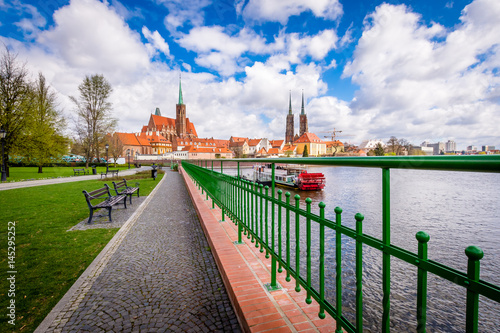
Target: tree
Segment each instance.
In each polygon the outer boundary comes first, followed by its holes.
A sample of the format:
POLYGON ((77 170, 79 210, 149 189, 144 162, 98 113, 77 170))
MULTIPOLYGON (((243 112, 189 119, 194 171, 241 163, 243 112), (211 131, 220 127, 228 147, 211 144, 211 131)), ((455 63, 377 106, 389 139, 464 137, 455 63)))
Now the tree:
POLYGON ((403 154, 404 151, 406 151, 408 155, 409 155, 412 149, 412 144, 407 140, 403 138, 401 139, 399 139, 398 143, 400 147, 400 154, 403 154))
MULTIPOLYGON (((19 64, 16 60, 16 55, 12 55, 6 46, 0 60, 0 127, 6 131, 6 135, 4 145, 4 156, 2 156, 2 161, 8 161, 9 152, 16 148, 26 124, 28 118, 27 114, 32 107, 34 96, 28 78, 28 72, 23 64, 19 64)), ((9 176, 9 171, 8 164, 5 163, 6 167, 7 177, 9 176)))
POLYGON ((65 124, 65 120, 57 109, 55 92, 47 85, 46 80, 42 73, 39 73, 38 79, 33 85, 33 90, 32 90, 34 101, 30 110, 20 142, 20 149, 19 154, 28 157, 28 160, 34 162, 38 165, 38 174, 43 172, 42 166, 53 159, 65 153, 67 149, 68 141, 62 134, 65 124))
POLYGON ((380 142, 378 142, 376 147, 373 151, 376 157, 377 156, 384 156, 385 152, 384 148, 380 142))
POLYGON ((80 98, 70 97, 76 106, 77 119, 75 124, 76 134, 75 140, 81 144, 86 158, 86 166, 88 167, 89 161, 94 157, 100 158, 100 149, 102 149, 106 134, 113 132, 117 122, 111 115, 112 105, 108 100, 112 91, 112 87, 103 75, 96 74, 91 76, 86 76, 78 88, 80 93, 80 98))
POLYGON ((306 145, 304 146, 303 157, 307 157, 309 156, 308 151, 308 146, 306 145))
POLYGON ((109 153, 114 159, 114 167, 116 167, 116 163, 118 158, 121 157, 121 156, 123 152, 124 146, 122 142, 119 138, 117 133, 113 133, 112 136, 110 133, 107 138, 109 146, 109 153))
POLYGON ((390 153, 394 153, 395 155, 399 155, 401 148, 399 144, 399 141, 395 136, 391 136, 387 143, 388 152, 390 153))

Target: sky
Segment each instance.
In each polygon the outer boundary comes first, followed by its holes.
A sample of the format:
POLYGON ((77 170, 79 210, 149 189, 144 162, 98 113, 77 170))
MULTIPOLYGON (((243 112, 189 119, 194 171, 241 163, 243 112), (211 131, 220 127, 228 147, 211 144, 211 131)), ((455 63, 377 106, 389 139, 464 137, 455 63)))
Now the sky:
POLYGON ((0 42, 10 49, 35 77, 41 71, 58 95, 59 106, 71 124, 75 109, 68 97, 78 95, 78 87, 86 75, 103 74, 112 86, 113 116, 119 119, 118 132, 139 132, 158 106, 163 116, 174 118, 181 76, 183 97, 189 119, 195 124, 199 137, 227 139, 231 136, 257 138, 284 139, 290 93, 297 132, 303 92, 310 131, 325 140, 335 128, 337 139, 354 144, 370 139, 404 138, 414 144, 454 140, 459 150, 471 145, 500 145, 500 0, 408 0, 404 1, 290 0, 145 0, 141 1, 121 0, 44 0, 32 1, 0 0, 0 42))

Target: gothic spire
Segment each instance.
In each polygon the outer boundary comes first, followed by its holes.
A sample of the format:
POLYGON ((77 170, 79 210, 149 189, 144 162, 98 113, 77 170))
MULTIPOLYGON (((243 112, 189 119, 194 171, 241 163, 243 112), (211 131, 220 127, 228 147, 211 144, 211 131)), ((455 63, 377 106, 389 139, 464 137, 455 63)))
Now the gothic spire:
POLYGON ((304 103, 304 94, 302 89, 302 99, 301 114, 303 115, 305 114, 304 103))
POLYGON ((179 100, 178 104, 181 105, 183 104, 182 90, 181 87, 181 76, 179 73, 179 100))
POLYGON ((292 110, 291 97, 291 89, 290 91, 289 106, 289 112, 290 116, 292 114, 292 110))

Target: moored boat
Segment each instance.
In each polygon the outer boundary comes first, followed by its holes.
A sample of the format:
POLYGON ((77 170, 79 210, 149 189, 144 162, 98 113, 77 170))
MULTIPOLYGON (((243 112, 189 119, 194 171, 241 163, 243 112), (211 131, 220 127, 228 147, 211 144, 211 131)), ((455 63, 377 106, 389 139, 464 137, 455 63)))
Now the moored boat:
MULTIPOLYGON (((323 173, 309 173, 303 168, 300 169, 280 167, 275 169, 274 181, 276 185, 281 186, 294 188, 305 191, 314 191, 321 190, 325 187, 326 181, 323 173)), ((254 173, 254 181, 266 185, 270 185, 272 181, 272 169, 267 165, 262 166, 256 165, 254 173)))

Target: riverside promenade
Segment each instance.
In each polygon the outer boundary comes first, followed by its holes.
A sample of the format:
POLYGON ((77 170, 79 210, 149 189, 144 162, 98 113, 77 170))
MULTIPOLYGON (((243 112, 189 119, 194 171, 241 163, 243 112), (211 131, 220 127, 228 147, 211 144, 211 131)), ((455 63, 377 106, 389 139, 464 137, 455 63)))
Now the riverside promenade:
POLYGON ((227 217, 223 222, 220 209, 214 209, 184 172, 177 173, 167 170, 160 183, 120 229, 114 237, 34 332, 276 332, 334 332, 336 323, 330 316, 323 320, 318 318, 319 307, 315 302, 306 305, 304 292, 294 292, 295 282, 285 282, 285 273, 277 274, 282 290, 268 292, 264 285, 270 282, 270 261, 245 237, 243 246, 234 244, 237 239, 237 228, 227 217))

